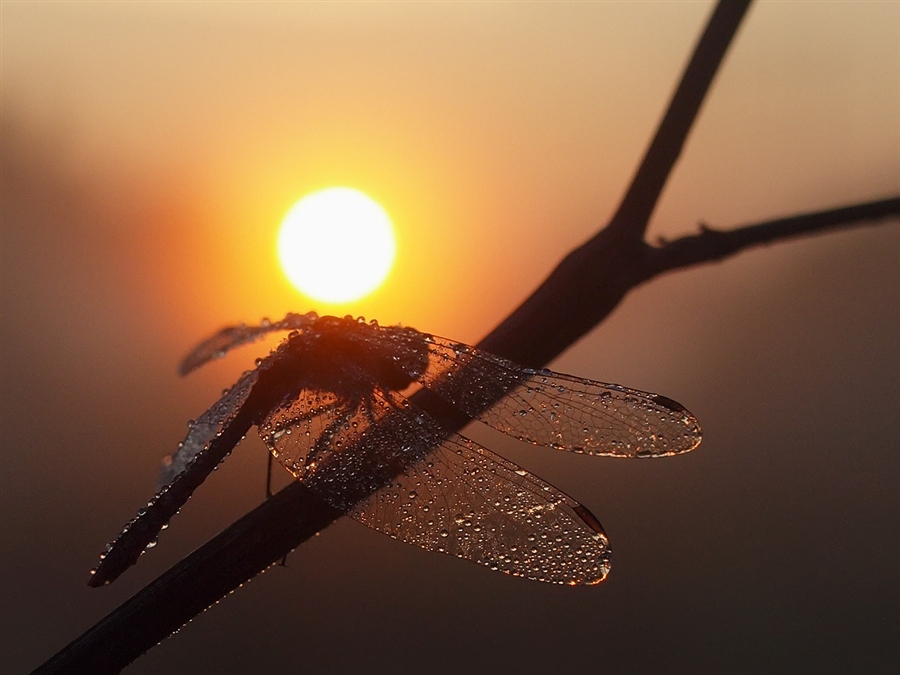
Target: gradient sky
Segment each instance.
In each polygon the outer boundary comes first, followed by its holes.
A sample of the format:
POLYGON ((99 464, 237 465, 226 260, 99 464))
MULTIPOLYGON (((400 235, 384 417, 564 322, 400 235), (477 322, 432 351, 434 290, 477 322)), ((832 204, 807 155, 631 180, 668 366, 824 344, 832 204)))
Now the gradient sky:
MULTIPOLYGON (((3 3, 0 7, 2 74, 2 436, 0 514, 0 660, 11 673, 33 668, 264 497, 265 450, 250 437, 187 504, 155 549, 109 589, 85 585, 96 556, 151 494, 160 458, 175 448, 186 428, 266 347, 249 348, 182 381, 174 367, 192 344, 223 325, 296 311, 362 315, 474 343, 527 296, 562 257, 606 222, 635 169, 712 6, 704 2, 487 3, 3 3), (276 265, 274 242, 280 219, 294 201, 312 189, 339 184, 363 189, 387 207, 399 232, 396 269, 381 290, 366 300, 340 307, 315 306, 291 289, 276 265)), ((666 276, 631 294, 611 318, 552 364, 556 370, 663 393, 685 404, 704 424, 705 441, 692 455, 653 461, 620 461, 552 453, 474 429, 471 435, 582 501, 605 524, 615 555, 610 579, 597 588, 561 588, 520 580, 398 543, 345 519, 200 617, 133 665, 128 673, 371 672, 637 672, 893 672, 900 663, 897 616, 900 609, 900 229, 895 222, 750 251, 724 263, 666 276)), ((900 2, 761 2, 750 9, 652 221, 650 239, 689 233, 702 221, 721 228, 900 193, 900 2)))

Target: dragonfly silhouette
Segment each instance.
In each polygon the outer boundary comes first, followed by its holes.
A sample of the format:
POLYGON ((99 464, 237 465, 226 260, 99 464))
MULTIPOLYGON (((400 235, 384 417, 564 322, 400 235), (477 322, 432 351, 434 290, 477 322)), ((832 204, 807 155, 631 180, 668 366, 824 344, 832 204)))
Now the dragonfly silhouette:
POLYGON ((281 321, 225 328, 199 345, 180 365, 183 375, 234 348, 275 331, 292 331, 286 339, 189 427, 187 436, 163 470, 161 490, 107 549, 90 580, 92 587, 109 583, 137 560, 204 479, 254 425, 277 461, 320 498, 365 525, 408 543, 471 560, 512 575, 569 585, 601 583, 610 569, 610 547, 600 523, 584 506, 544 481, 468 439, 445 429, 436 418, 400 393, 417 384, 437 397, 463 414, 523 441, 578 453, 624 457, 656 457, 688 452, 700 444, 701 432, 696 418, 678 403, 664 396, 522 366, 476 348, 404 327, 380 325, 350 318, 321 317, 313 314, 289 314, 281 321))

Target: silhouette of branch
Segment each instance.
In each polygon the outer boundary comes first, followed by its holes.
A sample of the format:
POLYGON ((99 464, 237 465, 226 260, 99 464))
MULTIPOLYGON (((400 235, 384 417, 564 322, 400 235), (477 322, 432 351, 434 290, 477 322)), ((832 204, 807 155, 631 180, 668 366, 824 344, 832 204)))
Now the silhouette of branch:
MULTIPOLYGON (((662 272, 722 258, 750 246, 897 214, 900 200, 895 199, 741 227, 730 232, 707 230, 660 247, 651 247, 643 241, 647 223, 726 50, 750 2, 721 0, 715 9, 643 161, 612 222, 590 240, 567 256, 548 279, 515 311, 478 345, 482 348, 533 367, 545 365, 608 315, 631 288, 662 272)), ((301 483, 295 481, 170 569, 57 654, 35 672, 44 673, 77 672, 116 673, 221 598, 274 563, 343 514, 314 495, 301 483)), ((414 398, 449 430, 457 430, 468 420, 439 402, 423 388, 414 398)))
POLYGON ((873 223, 892 216, 900 216, 900 196, 861 204, 778 219, 725 231, 711 229, 702 224, 700 234, 683 237, 658 248, 650 250, 648 257, 648 277, 667 271, 720 260, 751 247, 832 230, 873 223))
POLYGON ((665 184, 677 160, 722 60, 750 4, 750 0, 720 2, 714 10, 677 87, 669 106, 627 191, 606 230, 619 230, 635 239, 642 239, 665 184))
POLYGON ((298 482, 294 482, 237 521, 155 580, 37 669, 33 673, 94 673, 102 675, 118 672, 216 602, 282 558, 286 554, 344 514, 320 499, 298 482))
POLYGON ((857 226, 900 214, 900 196, 883 200, 753 224, 726 231, 703 228, 699 234, 685 237, 658 247, 650 246, 641 239, 623 238, 608 228, 568 255, 532 295, 478 346, 524 364, 540 367, 549 362, 611 313, 625 295, 642 283, 664 272, 722 259, 750 247, 830 230, 857 226))
POLYGON ((570 253, 541 286, 478 345, 484 349, 531 367, 543 367, 610 314, 627 292, 643 280, 640 262, 646 246, 643 240, 651 216, 725 54, 751 4, 750 0, 720 0, 709 19, 660 124, 634 177, 611 221, 584 245, 570 253))

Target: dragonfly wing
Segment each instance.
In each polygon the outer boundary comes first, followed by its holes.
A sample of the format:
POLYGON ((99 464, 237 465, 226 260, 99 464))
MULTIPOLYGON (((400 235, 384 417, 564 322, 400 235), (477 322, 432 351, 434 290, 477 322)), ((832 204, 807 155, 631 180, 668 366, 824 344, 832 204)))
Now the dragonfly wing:
MULTIPOLYGON (((337 395, 331 392, 304 390, 299 396, 272 411, 258 428, 259 434, 274 456, 286 469, 336 508, 347 510, 360 498, 370 494, 391 477, 390 459, 384 448, 391 445, 392 436, 379 425, 395 408, 387 399, 369 394, 350 397, 337 395)), ((402 438, 407 429, 394 428, 393 437, 402 438)), ((392 458, 396 462, 403 460, 401 451, 392 458)))
POLYGON ((702 433, 697 419, 679 403, 660 395, 543 370, 531 369, 467 345, 429 336, 429 365, 420 382, 465 413, 508 435, 539 445, 586 454, 631 457, 666 456, 690 451, 700 443, 702 433))
POLYGON ((546 582, 574 585, 599 583, 607 576, 610 566, 610 550, 607 538, 595 518, 580 504, 552 486, 464 437, 453 434, 423 460, 417 461, 393 481, 351 509, 349 515, 364 524, 392 537, 428 550, 441 552, 472 561, 509 574, 546 582))
POLYGON ((257 340, 272 332, 290 330, 303 330, 313 324, 318 318, 316 314, 312 312, 304 315, 289 313, 282 319, 275 322, 264 320, 258 325, 241 324, 224 328, 199 344, 184 358, 179 367, 179 374, 185 375, 211 360, 223 357, 231 349, 257 340))
POLYGON ((258 371, 249 371, 197 420, 191 423, 187 436, 173 455, 165 458, 158 480, 158 488, 155 495, 124 528, 114 541, 108 545, 99 565, 93 570, 90 585, 97 586, 112 582, 139 558, 146 549, 152 546, 160 532, 227 453, 231 451, 250 426, 247 412, 241 412, 258 378, 258 371))
POLYGON ((341 418, 330 438, 332 453, 323 454, 312 470, 287 459, 296 455, 294 435, 285 433, 287 416, 280 420, 282 433, 277 437, 263 432, 263 438, 282 463, 316 493, 357 520, 389 536, 424 548, 470 560, 509 574, 549 582, 571 584, 596 584, 604 579, 610 567, 610 552, 607 538, 597 520, 578 502, 526 471, 456 433, 448 436, 433 419, 394 392, 377 390, 357 403, 350 414, 341 418))
POLYGON ((335 448, 343 444, 343 437, 347 434, 345 427, 353 416, 356 407, 333 392, 313 389, 302 389, 297 396, 273 410, 258 427, 258 433, 278 461, 300 481, 309 477, 321 461, 327 460, 335 448))
POLYGON ((224 392, 223 396, 201 416, 197 420, 190 423, 188 434, 173 454, 164 458, 157 485, 158 490, 170 484, 176 476, 184 472, 191 463, 236 415, 249 396, 253 386, 258 381, 258 370, 246 371, 234 386, 224 392))

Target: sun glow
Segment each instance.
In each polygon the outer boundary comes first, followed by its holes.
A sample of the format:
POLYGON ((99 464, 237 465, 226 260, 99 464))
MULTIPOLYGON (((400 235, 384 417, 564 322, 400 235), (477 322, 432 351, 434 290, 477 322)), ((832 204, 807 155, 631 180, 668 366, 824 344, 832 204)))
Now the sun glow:
POLYGON ((392 223, 386 211, 376 202, 360 191, 344 187, 333 187, 311 193, 294 204, 283 219, 277 242, 278 256, 285 275, 298 290, 316 300, 329 303, 344 303, 359 299, 375 290, 385 279, 392 265, 396 249, 392 223))

